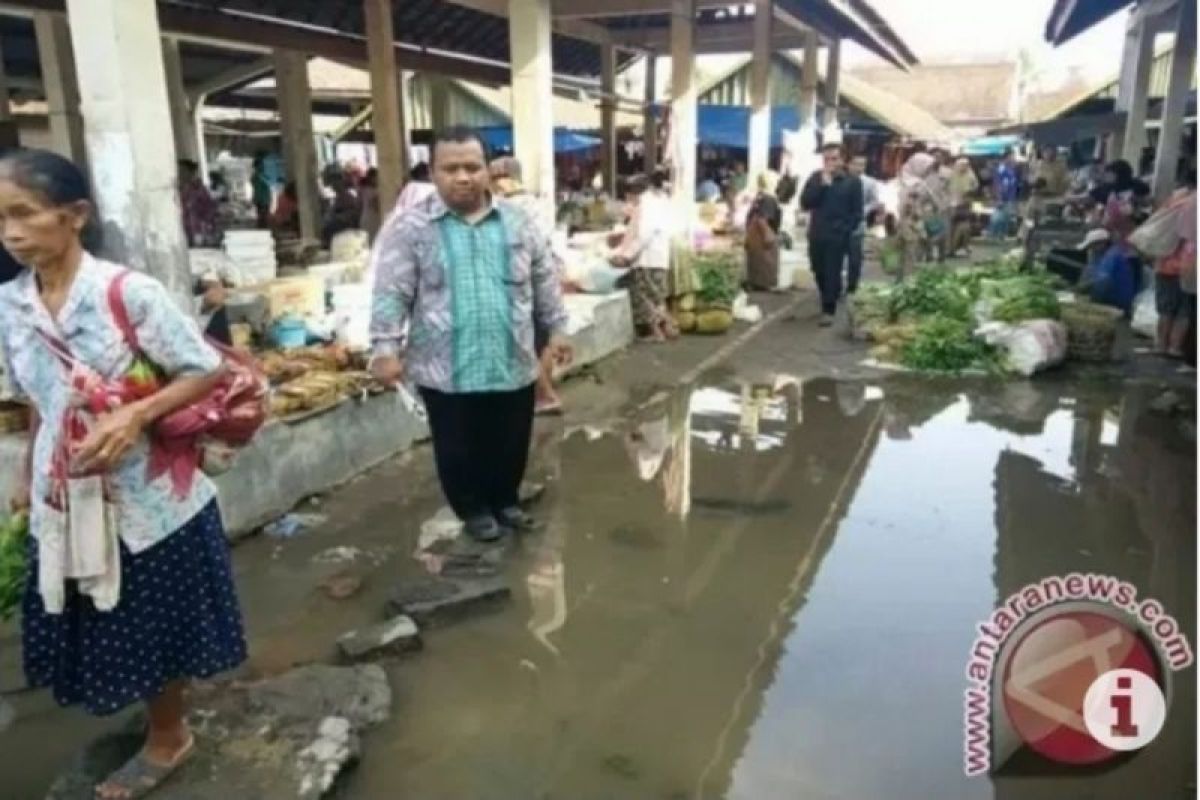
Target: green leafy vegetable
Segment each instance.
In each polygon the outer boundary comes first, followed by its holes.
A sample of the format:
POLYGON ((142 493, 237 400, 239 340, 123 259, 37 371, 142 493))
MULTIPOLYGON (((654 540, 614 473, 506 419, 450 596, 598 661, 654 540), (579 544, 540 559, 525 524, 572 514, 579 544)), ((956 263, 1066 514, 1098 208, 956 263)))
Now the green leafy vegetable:
POLYGON ((27 574, 26 551, 26 539, 28 535, 28 518, 24 513, 10 516, 0 527, 0 620, 10 619, 20 605, 27 574))
POLYGON ((943 315, 936 315, 920 321, 913 338, 904 343, 900 351, 900 362, 906 366, 917 370, 956 373, 973 368, 992 370, 996 364, 995 351, 987 344, 973 336, 970 323, 959 319, 943 315))
POLYGON ((701 308, 731 308, 738 291, 738 265, 736 256, 725 253, 696 253, 692 261, 698 284, 696 295, 701 308))

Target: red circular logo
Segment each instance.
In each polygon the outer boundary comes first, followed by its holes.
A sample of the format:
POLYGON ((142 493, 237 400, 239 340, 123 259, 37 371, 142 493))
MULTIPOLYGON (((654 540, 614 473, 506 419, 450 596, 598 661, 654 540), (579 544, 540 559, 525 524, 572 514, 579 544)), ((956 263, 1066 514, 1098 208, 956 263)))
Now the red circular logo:
POLYGON ((1130 669, 1142 672, 1161 687, 1162 673, 1156 653, 1139 632, 1110 615, 1089 611, 1071 610, 1054 614, 1042 619, 1011 642, 1011 653, 1003 677, 1002 690, 1005 711, 1015 731, 1026 744, 1040 754, 1055 761, 1070 764, 1089 764, 1103 761, 1119 754, 1091 736, 1084 718, 1084 701, 1089 688, 1100 676, 1113 670, 1130 669))

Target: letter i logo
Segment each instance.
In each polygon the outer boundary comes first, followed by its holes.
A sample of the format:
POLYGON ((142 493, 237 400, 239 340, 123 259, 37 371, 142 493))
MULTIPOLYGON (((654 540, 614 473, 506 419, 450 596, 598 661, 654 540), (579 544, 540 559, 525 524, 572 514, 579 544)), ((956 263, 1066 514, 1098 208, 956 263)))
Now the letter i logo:
POLYGON ((1091 684, 1085 696, 1083 706, 1085 723, 1091 736, 1106 747, 1116 751, 1131 751, 1139 749, 1150 743, 1160 732, 1166 717, 1165 697, 1157 682, 1140 670, 1128 669, 1116 669, 1102 674, 1091 684))

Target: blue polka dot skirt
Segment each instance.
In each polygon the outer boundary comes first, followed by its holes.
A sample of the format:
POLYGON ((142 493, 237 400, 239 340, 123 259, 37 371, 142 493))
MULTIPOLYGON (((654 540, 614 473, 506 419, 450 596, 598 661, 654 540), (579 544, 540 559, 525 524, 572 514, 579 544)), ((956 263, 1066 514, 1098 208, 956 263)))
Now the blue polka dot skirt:
MULTIPOLYGON (((215 500, 175 533, 135 557, 121 544, 121 595, 118 605, 110 612, 100 612, 69 581, 63 614, 46 614, 35 580, 29 580, 23 604, 23 647, 26 676, 31 686, 50 687, 61 705, 81 705, 94 715, 108 715, 136 702, 155 697, 171 680, 208 677, 240 665, 246 658, 246 644, 232 576, 230 556, 219 511, 215 500)), ((37 576, 36 548, 31 548, 30 576, 37 576)))

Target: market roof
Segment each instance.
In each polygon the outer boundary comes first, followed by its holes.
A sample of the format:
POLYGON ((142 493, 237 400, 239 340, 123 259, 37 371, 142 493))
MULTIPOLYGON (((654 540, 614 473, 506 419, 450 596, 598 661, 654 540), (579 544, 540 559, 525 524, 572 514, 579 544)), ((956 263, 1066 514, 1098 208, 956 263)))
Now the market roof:
MULTIPOLYGON (((950 143, 955 137, 954 132, 926 111, 899 97, 844 72, 840 77, 839 91, 845 101, 861 110, 887 128, 901 135, 927 142, 950 143)), ((720 91, 722 85, 737 81, 739 86, 725 95, 736 104, 744 105, 748 103, 748 83, 746 79, 752 58, 748 55, 732 59, 725 70, 712 75, 699 87, 698 94, 703 104, 706 95, 720 91)), ((777 52, 773 57, 798 73, 803 71, 802 54, 795 52, 777 52)), ((772 100, 778 106, 780 101, 772 100)))
POLYGON ((1060 45, 1135 2, 1135 0, 1056 0, 1047 20, 1044 33, 1046 40, 1056 46, 1060 45))
POLYGON ((1014 103, 1018 69, 1016 62, 985 62, 980 63, 957 63, 923 64, 905 72, 879 67, 857 68, 846 70, 845 74, 923 109, 945 125, 998 123, 1015 118, 1014 103))
MULTIPOLYGON (((1043 121, 1065 116, 1090 100, 1107 99, 1116 99, 1119 82, 1119 73, 1114 73, 1103 80, 1067 99, 1055 107, 1040 115, 1037 121, 1043 121)), ((1151 99, 1166 97, 1174 47, 1173 43, 1157 50, 1152 63, 1147 97, 1151 99)), ((1191 88, 1194 92, 1197 84, 1196 76, 1193 72, 1191 88)))

